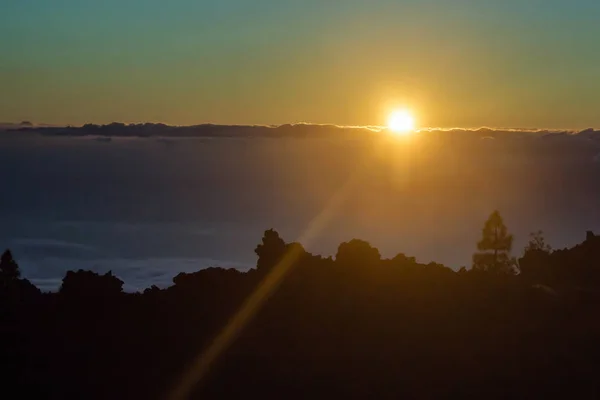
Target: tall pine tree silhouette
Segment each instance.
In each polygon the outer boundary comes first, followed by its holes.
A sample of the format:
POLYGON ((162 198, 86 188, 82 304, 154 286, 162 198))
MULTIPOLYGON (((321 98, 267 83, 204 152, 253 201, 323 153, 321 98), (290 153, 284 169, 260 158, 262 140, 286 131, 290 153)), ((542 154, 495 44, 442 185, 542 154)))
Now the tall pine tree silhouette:
POLYGON ((10 250, 6 250, 0 258, 0 286, 4 287, 8 287, 20 278, 20 273, 18 265, 14 259, 10 250))
POLYGON ((510 252, 512 248, 513 236, 509 234, 506 226, 499 212, 496 210, 490 216, 485 223, 482 232, 482 239, 477 243, 478 253, 473 254, 473 269, 483 271, 500 274, 515 274, 515 259, 510 257, 510 252))

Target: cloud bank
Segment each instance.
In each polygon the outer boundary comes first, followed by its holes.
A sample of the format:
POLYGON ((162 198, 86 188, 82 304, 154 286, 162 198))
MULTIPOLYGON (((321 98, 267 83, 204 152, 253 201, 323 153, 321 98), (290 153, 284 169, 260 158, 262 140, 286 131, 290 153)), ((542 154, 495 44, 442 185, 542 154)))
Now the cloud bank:
MULTIPOLYGON (((279 125, 225 125, 205 124, 189 126, 174 126, 158 123, 126 124, 116 122, 105 125, 87 124, 79 127, 61 126, 34 125, 28 121, 17 124, 11 123, 0 123, 0 131, 24 134, 39 134, 49 136, 69 136, 78 137, 83 136, 106 137, 157 137, 180 138, 209 137, 213 138, 226 137, 292 137, 321 136, 329 134, 341 136, 348 135, 368 135, 374 133, 384 131, 386 127, 376 126, 348 126, 328 124, 316 124, 302 123, 279 125)), ((530 136, 546 138, 569 136, 575 136, 592 140, 600 140, 600 131, 590 128, 578 131, 574 130, 562 130, 519 128, 497 128, 482 127, 478 128, 424 128, 418 131, 421 135, 430 134, 461 134, 465 136, 483 138, 495 138, 499 135, 506 136, 510 134, 518 136, 530 136)))
POLYGON ((521 251, 531 231, 544 229, 548 242, 557 248, 580 243, 587 229, 600 232, 600 132, 592 129, 574 132, 539 129, 424 129, 406 142, 373 128, 300 124, 275 127, 255 126, 216 126, 174 127, 157 124, 128 125, 113 124, 105 126, 63 127, 14 126, 0 132, 0 180, 4 189, 0 201, 0 248, 10 247, 23 265, 25 276, 49 288, 57 287, 66 269, 114 270, 132 290, 153 284, 166 285, 177 272, 211 266, 247 268, 255 264, 254 250, 265 229, 277 228, 286 240, 295 241, 309 229, 314 218, 326 211, 329 219, 306 245, 311 252, 334 255, 338 244, 353 238, 367 239, 388 258, 401 251, 423 262, 438 261, 453 267, 468 266, 484 220, 493 209, 500 209, 515 239, 515 256, 521 251))

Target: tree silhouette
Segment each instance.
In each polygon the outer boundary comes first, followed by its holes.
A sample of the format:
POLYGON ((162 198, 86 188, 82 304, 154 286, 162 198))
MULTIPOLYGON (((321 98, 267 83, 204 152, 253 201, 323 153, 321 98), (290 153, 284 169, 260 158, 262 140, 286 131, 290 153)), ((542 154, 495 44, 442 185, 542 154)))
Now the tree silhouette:
POLYGON ((551 254, 552 250, 551 246, 546 243, 541 230, 530 234, 530 240, 524 249, 523 256, 519 259, 518 266, 522 277, 534 283, 539 283, 541 282, 548 283, 552 280, 551 259, 551 254))
MULTIPOLYGON (((423 264, 402 252, 390 259, 381 259, 378 249, 357 238, 339 246, 335 260, 308 253, 300 243, 285 243, 274 230, 268 230, 256 250, 262 272, 290 254, 294 268, 253 314, 241 325, 237 316, 257 288, 256 270, 212 268, 176 275, 172 286, 161 289, 155 285, 141 293, 122 293, 123 282, 111 273, 101 274, 84 270, 67 272, 59 293, 41 293, 25 279, 18 278, 18 269, 9 252, 2 259, 2 272, 12 284, 0 293, 0 341, 2 393, 17 393, 24 398, 155 398, 160 393, 168 394, 200 354, 210 348, 220 330, 232 339, 209 376, 185 398, 210 399, 252 397, 276 398, 293 397, 411 398, 478 397, 513 398, 561 397, 596 398, 598 390, 597 311, 600 304, 600 237, 589 233, 584 243, 551 252, 540 231, 533 234, 523 256, 547 254, 532 282, 525 272, 507 279, 505 275, 451 269, 435 262, 423 264)), ((486 224, 479 247, 482 260, 476 268, 486 271, 504 271, 512 240, 497 212, 486 224)))
POLYGON ((6 250, 0 258, 0 285, 3 287, 7 287, 15 283, 20 277, 20 273, 18 265, 14 259, 10 250, 6 250))
POLYGON ((339 245, 336 255, 336 263, 343 265, 355 265, 365 267, 379 262, 381 258, 379 250, 366 241, 358 239, 353 239, 348 242, 344 242, 339 245))
POLYGON ((10 250, 6 250, 0 257, 0 296, 2 298, 1 302, 9 299, 18 302, 31 300, 35 300, 41 291, 27 279, 21 279, 18 264, 14 259, 10 250))
POLYGON ((399 253, 395 256, 394 256, 392 260, 395 264, 403 266, 412 265, 416 264, 416 258, 411 256, 411 257, 406 256, 404 253, 399 253))
POLYGON ((546 253, 550 253, 552 251, 552 247, 546 243, 543 235, 543 231, 539 230, 538 231, 530 233, 530 239, 528 243, 524 249, 524 253, 532 251, 541 251, 546 253))
POLYGON ((262 240, 262 243, 256 247, 255 252, 258 256, 257 269, 260 272, 267 272, 278 263, 286 252, 286 242, 280 237, 278 232, 273 229, 265 230, 262 240))
POLYGON ((485 223, 482 232, 482 239, 477 243, 478 253, 473 254, 473 269, 483 271, 499 274, 514 274, 515 259, 510 257, 510 252, 512 248, 513 236, 509 234, 500 213, 496 210, 490 216, 485 223))
POLYGON ((59 292, 64 295, 83 298, 108 297, 121 294, 123 291, 122 287, 124 282, 112 274, 112 270, 102 275, 92 271, 80 270, 76 272, 68 271, 63 279, 59 292))

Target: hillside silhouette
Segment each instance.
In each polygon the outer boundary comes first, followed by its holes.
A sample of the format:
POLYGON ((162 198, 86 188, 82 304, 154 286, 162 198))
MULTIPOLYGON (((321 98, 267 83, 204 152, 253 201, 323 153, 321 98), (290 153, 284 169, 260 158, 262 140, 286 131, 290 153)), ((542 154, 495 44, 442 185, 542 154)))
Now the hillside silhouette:
POLYGON ((516 258, 512 249, 512 237, 497 211, 484 224, 472 266, 455 271, 438 263, 424 264, 402 253, 386 260, 366 241, 355 239, 340 244, 334 258, 310 254, 298 243, 287 243, 274 229, 266 230, 255 251, 258 257, 256 268, 244 273, 233 269, 209 268, 193 273, 180 273, 166 290, 153 286, 140 293, 126 293, 118 276, 81 270, 67 272, 58 293, 43 293, 20 274, 17 262, 8 249, 0 259, 0 351, 2 362, 1 398, 104 399, 157 399, 182 397, 199 398, 409 398, 414 399, 505 398, 597 398, 600 392, 597 375, 600 364, 600 323, 597 316, 600 304, 600 237, 588 231, 583 242, 569 249, 551 250, 540 231, 533 234, 527 247, 516 258), (197 363, 214 354, 211 364, 202 370, 197 363), (177 391, 187 375, 189 391, 177 391), (251 314, 235 317, 253 305, 251 314), (227 327, 235 328, 227 341, 227 327), (217 342, 225 344, 213 353, 217 342))

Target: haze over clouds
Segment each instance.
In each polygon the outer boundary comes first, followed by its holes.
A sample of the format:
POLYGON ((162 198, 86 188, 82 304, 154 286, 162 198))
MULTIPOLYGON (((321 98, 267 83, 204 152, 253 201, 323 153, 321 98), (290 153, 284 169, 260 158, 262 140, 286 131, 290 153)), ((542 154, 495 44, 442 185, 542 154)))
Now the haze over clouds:
POLYGON ((111 269, 126 282, 129 291, 153 285, 166 286, 174 274, 214 265, 246 269, 255 265, 254 249, 265 229, 276 228, 286 240, 294 241, 307 229, 315 215, 331 205, 331 199, 349 182, 343 202, 332 209, 331 219, 307 249, 324 254, 334 254, 338 243, 356 237, 368 240, 390 258, 398 250, 424 261, 441 261, 455 268, 469 264, 483 222, 493 208, 501 209, 510 230, 516 234, 515 253, 519 254, 531 231, 543 228, 550 243, 557 247, 579 243, 588 229, 600 231, 600 162, 600 132, 591 129, 577 132, 565 131, 499 129, 425 130, 405 141, 371 129, 347 128, 303 124, 274 127, 218 126, 173 127, 153 124, 132 126, 120 125, 8 130, 0 133, 0 178, 6 193, 0 199, 0 217, 3 222, 0 246, 12 248, 27 277, 47 290, 56 287, 67 269, 87 268, 103 271, 111 269))

